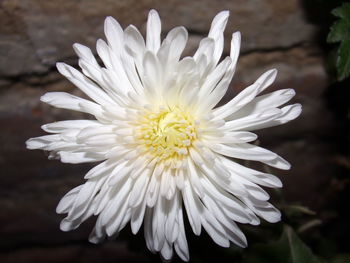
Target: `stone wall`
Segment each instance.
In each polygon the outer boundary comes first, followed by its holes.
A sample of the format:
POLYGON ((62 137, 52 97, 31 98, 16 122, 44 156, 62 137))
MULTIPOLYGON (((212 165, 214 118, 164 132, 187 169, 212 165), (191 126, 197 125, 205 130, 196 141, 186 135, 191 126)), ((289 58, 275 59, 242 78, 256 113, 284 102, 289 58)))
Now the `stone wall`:
POLYGON ((144 31, 147 14, 150 8, 156 8, 161 15, 164 33, 174 26, 183 25, 188 29, 190 36, 186 54, 191 54, 196 48, 200 39, 207 34, 212 19, 217 12, 226 9, 232 13, 226 30, 225 51, 227 55, 231 33, 238 30, 242 33, 242 53, 229 96, 233 95, 256 79, 264 70, 276 67, 279 71, 278 79, 270 90, 280 88, 294 88, 298 94, 294 100, 303 104, 304 111, 299 119, 285 126, 261 131, 261 144, 282 155, 292 163, 293 169, 287 172, 277 171, 285 185, 283 190, 288 200, 309 205, 316 210, 325 204, 318 193, 330 182, 330 177, 336 170, 330 159, 334 150, 327 139, 333 127, 333 118, 322 96, 328 84, 321 51, 314 40, 318 29, 309 23, 299 0, 167 0, 59 0, 55 1, 41 0, 0 0, 0 120, 1 129, 0 146, 0 165, 1 169, 0 184, 0 262, 151 262, 158 259, 145 250, 141 235, 131 238, 128 229, 117 242, 96 246, 89 245, 86 241, 92 222, 83 225, 79 230, 69 233, 63 233, 58 228, 61 216, 55 214, 55 206, 66 191, 82 182, 83 174, 89 169, 88 165, 65 165, 55 161, 48 161, 44 153, 25 150, 25 139, 43 134, 39 126, 52 121, 80 117, 78 114, 52 108, 39 102, 39 97, 48 90, 78 92, 53 67, 58 60, 77 65, 77 59, 73 52, 72 44, 78 42, 93 48, 98 38, 103 38, 103 20, 108 15, 114 16, 124 27, 132 23, 144 31))
POLYGON ((0 53, 1 60, 0 67, 0 77, 15 77, 19 75, 38 74, 44 74, 51 70, 56 61, 71 59, 74 55, 71 47, 73 43, 77 42, 94 47, 97 39, 103 37, 103 19, 109 15, 116 17, 124 26, 133 24, 144 29, 148 11, 153 7, 159 11, 163 20, 163 31, 166 32, 171 28, 178 25, 185 25, 191 34, 189 51, 193 50, 201 37, 206 34, 211 20, 219 10, 230 10, 231 16, 226 33, 226 44, 229 43, 231 32, 239 30, 243 36, 243 52, 249 52, 279 49, 286 49, 309 42, 312 38, 314 31, 313 26, 306 22, 297 0, 280 1, 276 0, 259 1, 253 0, 237 0, 233 1, 223 0, 214 1, 210 0, 197 1, 179 0, 157 1, 153 0, 105 0, 101 1, 91 0, 78 1, 16 0, 1 0, 0 19, 1 26, 0 53))

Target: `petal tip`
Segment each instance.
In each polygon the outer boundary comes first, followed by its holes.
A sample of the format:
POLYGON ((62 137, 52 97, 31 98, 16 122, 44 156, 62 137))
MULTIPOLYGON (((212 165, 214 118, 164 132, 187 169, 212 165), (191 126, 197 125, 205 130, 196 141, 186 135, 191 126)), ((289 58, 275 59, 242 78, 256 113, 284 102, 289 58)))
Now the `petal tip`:
POLYGON ((152 8, 153 9, 150 9, 149 13, 149 17, 150 15, 154 15, 159 16, 159 13, 156 11, 158 10, 156 10, 152 8))
POLYGON ((61 231, 67 232, 74 229, 72 226, 72 222, 69 221, 65 219, 63 219, 60 224, 60 227, 61 231))
POLYGON ((284 166, 279 169, 286 170, 290 170, 291 169, 291 165, 288 161, 284 166))
POLYGON ((271 73, 274 75, 277 75, 278 74, 278 70, 275 68, 273 69, 271 69, 271 73))
POLYGON ((106 29, 110 26, 111 26, 116 23, 117 23, 117 21, 114 17, 110 16, 107 16, 105 19, 104 24, 105 30, 106 32, 106 29))
POLYGON ((40 101, 47 103, 50 101, 49 96, 49 94, 47 93, 45 94, 40 97, 40 101))
POLYGON ((295 90, 294 89, 290 89, 289 92, 290 96, 295 96, 296 94, 295 90))
POLYGON ((36 149, 33 144, 33 138, 31 138, 26 141, 25 142, 26 148, 30 150, 35 149, 36 149))
POLYGON ((230 14, 230 11, 228 10, 224 10, 220 12, 217 14, 221 14, 223 16, 228 18, 230 14))
MULTIPOLYGON (((60 72, 61 68, 62 70, 65 64, 64 62, 56 62, 56 67, 60 72)), ((74 48, 75 43, 73 46, 74 48)))
POLYGON ((240 42, 241 40, 241 32, 239 31, 235 31, 237 32, 232 33, 232 42, 240 42))
POLYGON ((75 50, 80 48, 82 45, 79 43, 74 43, 72 46, 74 50, 75 48, 75 50))

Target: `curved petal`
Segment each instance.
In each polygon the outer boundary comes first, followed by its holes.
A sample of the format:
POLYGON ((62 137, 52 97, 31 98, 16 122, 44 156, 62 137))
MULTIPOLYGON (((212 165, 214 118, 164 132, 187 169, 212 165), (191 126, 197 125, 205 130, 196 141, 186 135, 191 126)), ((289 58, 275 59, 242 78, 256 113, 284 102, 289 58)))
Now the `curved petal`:
POLYGON ((159 16, 157 12, 157 11, 152 9, 149 13, 148 16, 147 24, 147 28, 146 45, 147 49, 155 53, 157 52, 160 46, 161 23, 159 16))

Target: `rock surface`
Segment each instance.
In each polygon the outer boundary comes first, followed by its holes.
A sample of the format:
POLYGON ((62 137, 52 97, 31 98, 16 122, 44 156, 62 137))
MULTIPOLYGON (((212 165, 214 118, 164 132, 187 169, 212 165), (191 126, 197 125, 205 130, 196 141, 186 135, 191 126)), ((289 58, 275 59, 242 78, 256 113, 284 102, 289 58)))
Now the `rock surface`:
MULTIPOLYGON (((216 0, 191 1, 185 0, 156 1, 152 0, 108 0, 102 1, 86 0, 76 1, 64 0, 58 1, 36 0, 27 1, 17 0, 2 0, 0 4, 0 90, 0 123, 1 127, 0 148, 0 207, 0 262, 85 262, 154 262, 159 259, 146 250, 142 234, 134 237, 127 228, 117 241, 98 246, 88 244, 87 237, 94 222, 90 220, 76 231, 64 233, 59 230, 59 222, 63 217, 55 214, 55 208, 60 198, 71 188, 83 182, 83 176, 91 165, 70 165, 48 160, 44 152, 26 150, 24 142, 29 138, 45 134, 39 129, 42 124, 59 120, 82 118, 81 114, 53 108, 39 102, 39 97, 47 91, 68 91, 79 95, 78 91, 67 81, 57 74, 54 65, 57 60, 77 64, 71 45, 76 42, 94 47, 97 38, 103 37, 103 21, 106 15, 113 15, 124 26, 132 23, 144 30, 148 9, 153 8, 158 10, 162 18, 164 32, 177 25, 187 26, 191 36, 186 54, 193 53, 200 39, 207 34, 212 17, 220 10, 230 10, 231 15, 226 32, 226 48, 229 47, 230 36, 233 31, 240 30, 243 36, 242 53, 231 89, 224 99, 227 100, 252 82, 267 69, 275 68, 279 70, 278 80, 269 90, 284 88, 294 88, 298 94, 293 101, 303 103, 303 114, 298 120, 283 126, 260 131, 260 144, 282 155, 292 163, 293 169, 287 172, 274 171, 284 182, 283 191, 288 201, 304 203, 317 210, 325 205, 319 193, 330 180, 337 168, 332 161, 333 147, 327 137, 334 127, 334 119, 325 102, 324 93, 328 83, 323 64, 322 53, 314 43, 315 28, 307 22, 300 1, 296 0, 216 0)), ((214 245, 210 244, 213 254, 222 252, 214 245)), ((195 239, 194 250, 199 251, 199 241, 195 239)))
POLYGON ((58 1, 36 0, 27 1, 15 0, 2 0, 0 4, 0 70, 0 76, 13 78, 19 75, 36 74, 42 74, 50 70, 57 61, 66 60, 73 56, 72 44, 77 42, 94 48, 97 38, 103 38, 103 22, 105 17, 109 15, 113 16, 125 27, 131 23, 144 30, 148 11, 152 8, 157 9, 161 15, 163 33, 176 26, 183 25, 193 34, 201 36, 207 34, 212 19, 216 13, 222 10, 229 10, 231 15, 226 32, 226 47, 228 48, 231 35, 233 31, 241 30, 243 37, 243 51, 262 50, 278 48, 287 48, 311 41, 314 33, 314 28, 306 21, 298 0, 288 0, 284 1, 274 0, 240 0, 234 1, 224 0, 214 1, 208 0, 198 1, 176 0, 165 1, 147 0, 105 0, 102 5, 101 1, 88 0, 78 1, 64 0, 58 1))

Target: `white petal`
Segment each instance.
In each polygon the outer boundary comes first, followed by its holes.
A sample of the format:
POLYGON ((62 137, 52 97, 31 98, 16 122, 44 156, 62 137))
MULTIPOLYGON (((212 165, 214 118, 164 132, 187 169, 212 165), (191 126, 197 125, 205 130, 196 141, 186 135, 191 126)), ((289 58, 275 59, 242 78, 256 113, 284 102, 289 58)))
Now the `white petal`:
POLYGON ((203 138, 212 142, 213 143, 224 143, 228 144, 237 143, 243 143, 255 141, 257 139, 257 135, 253 133, 249 132, 239 131, 236 131, 232 132, 226 132, 224 136, 215 136, 215 134, 211 135, 204 135, 203 138))
POLYGON ((118 234, 119 231, 124 228, 125 224, 125 221, 129 221, 130 219, 130 214, 128 206, 128 202, 127 200, 123 200, 123 202, 117 211, 118 211, 111 220, 106 226, 106 232, 108 236, 112 236, 118 234))
POLYGON ((70 231, 75 229, 79 227, 82 222, 83 222, 91 216, 93 215, 93 212, 95 208, 94 204, 88 206, 86 210, 83 212, 81 216, 76 219, 72 220, 69 220, 66 218, 61 221, 60 228, 63 231, 70 231))
POLYGON ((208 196, 205 196, 204 200, 203 198, 204 203, 209 210, 222 225, 223 228, 228 239, 242 247, 245 247, 247 243, 246 239, 243 233, 234 222, 235 221, 230 220, 229 216, 225 213, 225 211, 216 204, 215 201, 208 196))
POLYGON ((131 207, 135 207, 139 205, 141 205, 140 204, 144 198, 145 193, 147 189, 147 187, 149 180, 149 171, 145 170, 137 179, 130 193, 129 204, 131 207))
POLYGON ((26 142, 27 149, 46 149, 47 146, 53 142, 56 142, 61 140, 61 137, 58 135, 46 135, 44 136, 33 138, 28 139, 26 142))
POLYGON ((77 195, 83 186, 84 185, 79 185, 71 190, 62 198, 57 206, 56 211, 56 212, 60 214, 67 213, 71 208, 72 207, 77 195))
POLYGON ((248 168, 237 163, 233 161, 229 160, 225 158, 221 158, 221 160, 226 167, 228 167, 233 174, 237 174, 237 176, 243 177, 247 179, 252 182, 265 186, 270 187, 278 187, 276 188, 282 187, 282 183, 279 178, 273 175, 264 173, 248 168))
POLYGON ((152 252, 154 253, 155 251, 154 245, 152 231, 153 233, 152 224, 153 208, 147 208, 146 210, 145 217, 144 222, 145 220, 144 227, 144 235, 146 243, 147 248, 152 252))
POLYGON ((144 217, 144 216, 146 209, 146 198, 144 198, 142 202, 138 207, 134 208, 132 214, 130 222, 132 233, 136 235, 140 228, 142 224, 144 217))
POLYGON ((179 232, 178 239, 175 241, 174 246, 176 252, 182 260, 187 261, 185 262, 189 261, 189 255, 188 246, 185 233, 183 218, 182 212, 182 208, 181 205, 178 211, 178 215, 177 220, 179 224, 179 232))
MULTIPOLYGON (((247 196, 248 194, 245 188, 240 182, 236 180, 233 184, 232 181, 228 180, 228 176, 225 176, 224 180, 222 177, 218 175, 221 174, 215 171, 214 171, 213 167, 209 167, 205 165, 204 164, 201 168, 204 174, 205 174, 212 184, 218 185, 222 188, 226 190, 228 192, 236 196, 247 196)), ((219 167, 219 164, 218 166, 214 166, 215 168, 219 167)), ((220 169, 223 170, 225 169, 220 169)))
POLYGON ((79 143, 83 143, 92 138, 96 136, 103 135, 112 135, 116 136, 115 131, 115 127, 111 125, 101 125, 97 126, 96 125, 92 126, 88 126, 82 129, 81 130, 77 135, 77 142, 79 143))
POLYGON ((117 135, 115 134, 99 134, 101 135, 97 135, 89 137, 89 138, 82 141, 81 142, 87 146, 92 147, 104 146, 108 147, 112 147, 115 145, 117 145, 117 135))
POLYGON ((160 252, 162 256, 165 260, 170 260, 172 257, 173 253, 173 249, 171 244, 166 241, 165 241, 163 246, 160 252))
POLYGON ((209 37, 213 38, 215 41, 215 49, 214 56, 215 64, 218 62, 221 56, 223 49, 224 44, 223 37, 223 33, 226 26, 229 15, 229 11, 222 11, 216 15, 213 20, 211 26, 208 36, 209 37))
POLYGON ((104 182, 106 178, 101 178, 103 179, 92 180, 88 180, 81 188, 76 196, 72 209, 70 210, 66 219, 70 221, 75 220, 82 216, 83 214, 91 205, 96 194, 100 189, 104 182))
POLYGON ((270 197, 269 194, 260 187, 257 185, 251 182, 250 181, 243 178, 240 178, 241 182, 245 185, 248 192, 248 193, 256 199, 258 200, 265 201, 269 200, 270 197))
POLYGON ((57 153, 60 155, 60 160, 64 163, 70 163, 74 164, 79 163, 96 162, 101 161, 106 159, 104 153, 94 153, 96 154, 85 152, 69 152, 61 151, 57 153))
POLYGON ((230 116, 237 111, 250 102, 261 92, 273 83, 275 79, 277 74, 277 70, 273 69, 275 70, 270 70, 266 72, 257 79, 255 83, 245 89, 241 92, 229 102, 223 106, 213 111, 213 114, 218 117, 223 118, 230 120, 230 116))
POLYGON ((287 102, 292 98, 294 97, 295 93, 296 92, 292 89, 281 89, 264 95, 258 96, 245 106, 235 113, 233 114, 231 118, 235 118, 235 119, 243 117, 248 115, 257 113, 264 110, 268 108, 275 108, 280 106, 287 102))
MULTIPOLYGON (((126 179, 121 182, 117 185, 115 186, 114 195, 109 197, 109 201, 107 205, 100 214, 99 217, 101 217, 101 224, 103 225, 107 225, 107 227, 110 222, 113 222, 113 216, 114 218, 119 215, 119 210, 124 209, 124 204, 128 205, 127 204, 126 201, 130 191, 132 183, 132 179, 126 179)), ((118 226, 114 225, 113 228, 118 228, 118 226)), ((119 223, 121 223, 121 219, 120 218, 119 223)))
POLYGON ((163 246, 164 242, 166 241, 165 234, 165 228, 166 216, 164 206, 164 199, 159 196, 156 204, 153 211, 152 228, 152 229, 154 248, 156 251, 160 251, 163 246))
POLYGON ((87 78, 84 75, 74 68, 64 63, 56 63, 56 66, 59 72, 63 75, 81 90, 87 95, 98 103, 103 105, 104 104, 108 103, 109 104, 114 104, 113 100, 103 91, 97 85, 87 78))
POLYGON ((160 44, 161 22, 159 16, 156 10, 152 9, 148 14, 147 27, 146 46, 148 50, 150 50, 155 53, 157 52, 160 46, 160 44))
POLYGON ((261 127, 265 127, 270 125, 275 122, 275 120, 279 118, 282 114, 283 112, 278 108, 270 108, 255 114, 249 115, 245 117, 238 119, 233 120, 226 122, 224 127, 221 129, 228 130, 247 130, 249 131, 258 129, 261 127))
POLYGON ((226 57, 207 77, 201 88, 199 92, 199 96, 208 96, 214 89, 218 83, 222 78, 227 71, 232 61, 230 57, 226 57))
POLYGON ((206 190, 206 196, 210 197, 218 203, 218 205, 228 217, 235 221, 242 223, 250 223, 251 219, 249 214, 247 212, 246 206, 241 202, 237 199, 231 195, 222 188, 218 186, 213 184, 208 180, 204 179, 203 184, 206 190))
POLYGON ((95 57, 92 52, 91 49, 81 44, 77 43, 76 42, 73 46, 74 50, 81 59, 96 67, 99 67, 99 65, 95 58, 95 57))
POLYGON ((94 243, 92 244, 97 244, 102 242, 105 238, 105 233, 99 233, 103 231, 96 230, 96 225, 93 230, 91 232, 89 236, 89 242, 94 243))
POLYGON ((248 160, 263 161, 274 160, 277 156, 276 154, 270 151, 260 147, 253 145, 245 143, 241 143, 243 144, 232 144, 228 145, 222 144, 218 145, 214 145, 210 148, 214 151, 223 155, 235 158, 248 160))
POLYGON ((128 161, 123 161, 117 166, 116 166, 111 175, 109 179, 108 184, 111 186, 117 185, 125 179, 131 172, 134 167, 132 164, 128 164, 128 161))
POLYGON ((209 37, 201 40, 199 46, 198 50, 196 52, 193 57, 198 64, 199 64, 202 57, 205 57, 205 62, 203 66, 203 71, 206 70, 206 69, 212 61, 213 55, 215 48, 215 39, 209 37))
POLYGON ((275 159, 267 161, 264 161, 264 163, 273 167, 284 170, 289 170, 291 167, 290 163, 281 157, 279 156, 278 155, 275 159))
POLYGON ((243 248, 247 247, 247 240, 244 234, 243 233, 234 222, 232 222, 232 226, 229 228, 224 227, 225 230, 227 235, 228 235, 229 240, 236 244, 236 245, 241 247, 243 248))
POLYGON ((89 170, 87 174, 84 177, 84 179, 88 179, 103 175, 109 174, 111 171, 111 170, 115 168, 116 164, 115 162, 107 160, 89 170))
POLYGON ((142 77, 145 87, 146 88, 150 91, 153 96, 160 93, 162 91, 163 87, 162 88, 161 78, 162 70, 161 70, 158 58, 151 52, 147 51, 144 56, 142 64, 143 70, 144 75, 142 77))
POLYGON ((135 26, 130 25, 125 29, 124 33, 125 41, 125 45, 126 51, 128 51, 130 55, 134 58, 137 69, 140 75, 144 74, 143 73, 142 61, 145 51, 146 53, 146 48, 144 40, 142 36, 135 26))
POLYGON ((65 92, 49 92, 45 94, 39 99, 42 101, 58 108, 68 109, 78 111, 85 112, 93 115, 98 116, 102 114, 102 111, 101 106, 95 103, 81 98, 70 94, 65 92))
POLYGON ((232 64, 233 72, 235 71, 240 51, 241 40, 241 36, 240 32, 236 32, 232 34, 231 47, 230 52, 230 56, 232 60, 232 64))
POLYGON ((188 37, 188 33, 185 27, 177 27, 173 29, 167 34, 165 41, 164 39, 162 46, 158 52, 158 56, 161 62, 163 63, 167 61, 179 61, 181 55, 186 45, 188 37))
POLYGON ((196 166, 191 159, 192 158, 188 158, 187 167, 188 167, 187 171, 189 180, 195 192, 198 197, 202 197, 204 194, 203 188, 201 182, 199 178, 201 173, 199 169, 196 166))
POLYGON ((108 42, 110 46, 113 50, 115 52, 117 52, 123 48, 123 41, 124 37, 123 35, 123 31, 119 23, 112 17, 108 16, 105 20, 104 29, 105 34, 108 42))
POLYGON ((96 43, 96 50, 104 65, 107 69, 112 69, 112 60, 110 52, 110 48, 107 43, 103 40, 102 39, 98 39, 96 43))
POLYGON ((254 125, 253 123, 246 128, 250 130, 250 131, 262 129, 280 125, 288 122, 297 118, 301 114, 302 110, 302 106, 299 104, 293 104, 284 107, 280 109, 281 113, 275 118, 271 118, 270 120, 261 122, 256 122, 254 125))
POLYGON ((70 129, 82 129, 88 126, 98 126, 101 124, 97 121, 93 120, 67 120, 65 121, 59 121, 43 125, 41 127, 43 130, 49 133, 60 133, 66 131, 70 129))
POLYGON ((201 231, 201 224, 200 219, 202 212, 200 211, 201 207, 199 206, 199 202, 198 198, 195 193, 194 193, 190 184, 186 179, 184 188, 182 192, 185 206, 188 218, 193 231, 195 235, 200 235, 201 231))
POLYGON ((203 227, 209 235, 213 240, 214 242, 223 247, 229 247, 229 241, 225 232, 225 231, 222 226, 212 214, 206 210, 204 214, 201 218, 201 222, 203 226, 203 227))
POLYGON ((265 201, 252 200, 248 199, 244 199, 244 201, 254 212, 255 213, 267 221, 271 223, 275 223, 280 221, 281 219, 281 212, 269 203, 265 201))

